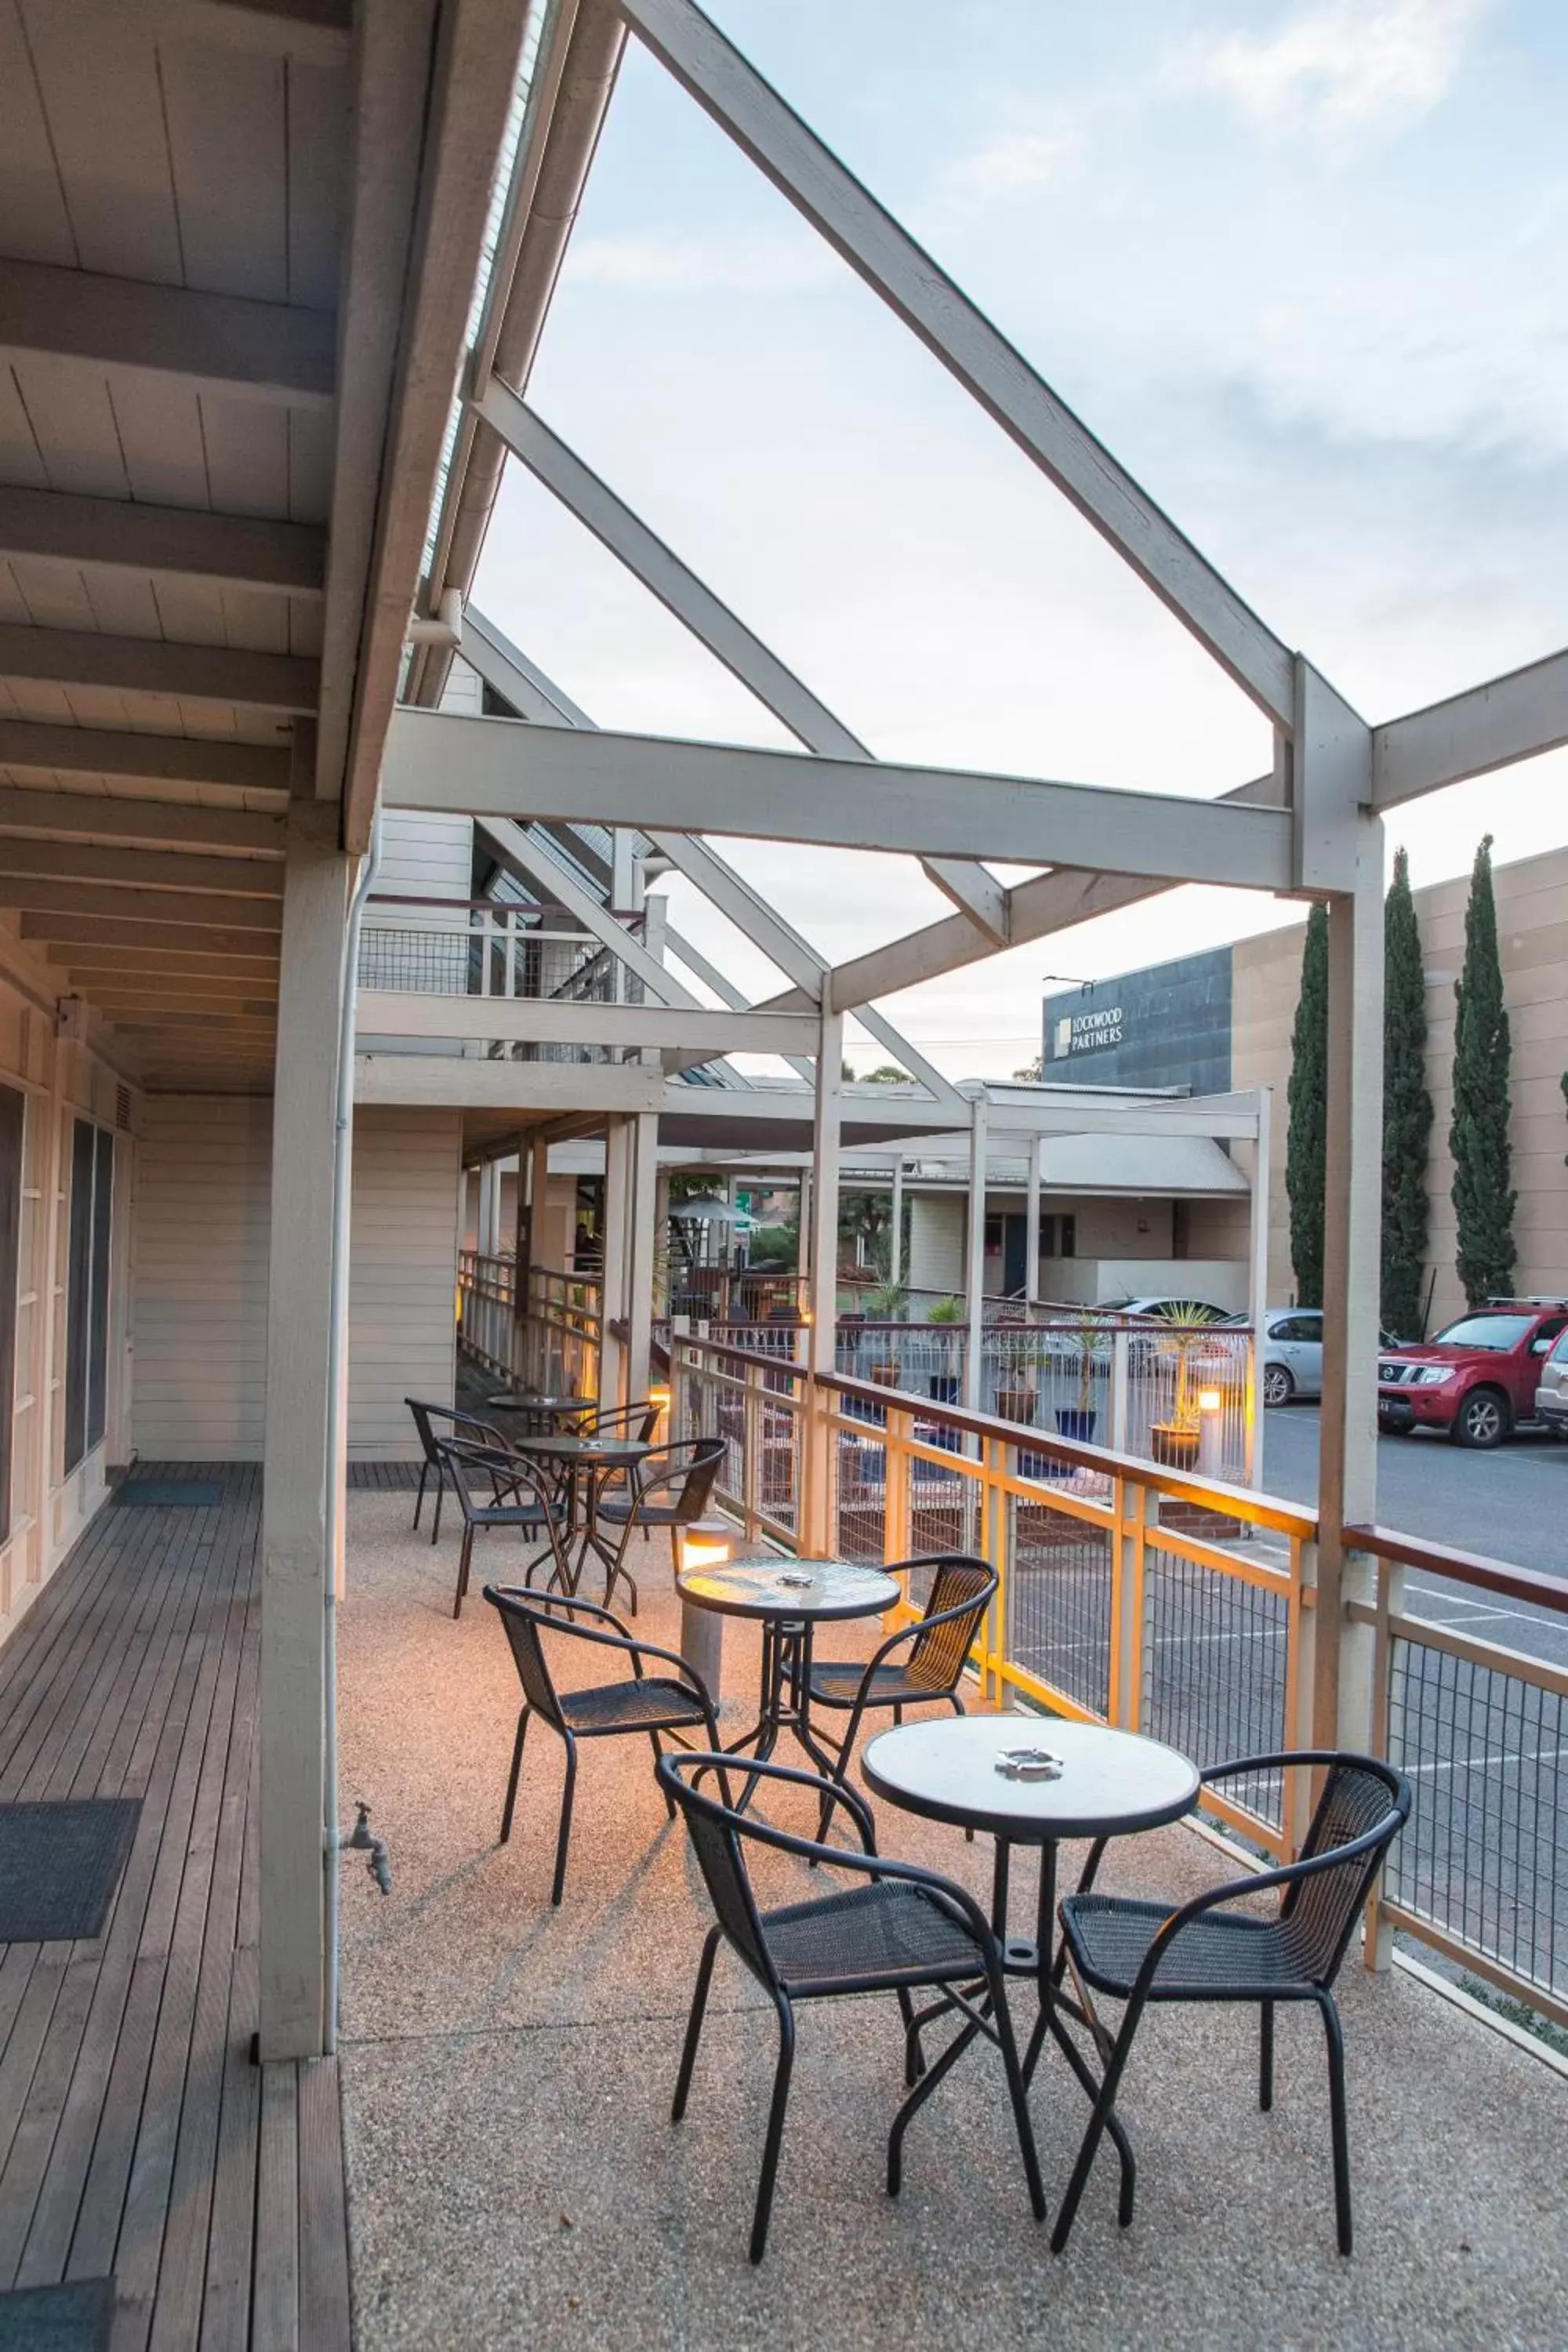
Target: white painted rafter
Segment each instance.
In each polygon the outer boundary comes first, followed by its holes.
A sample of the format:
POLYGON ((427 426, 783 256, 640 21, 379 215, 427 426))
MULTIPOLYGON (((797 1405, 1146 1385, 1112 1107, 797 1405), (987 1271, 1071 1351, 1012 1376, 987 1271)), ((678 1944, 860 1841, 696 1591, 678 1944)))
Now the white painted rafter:
POLYGON ((405 710, 399 712, 388 743, 384 774, 388 804, 480 816, 584 817, 610 824, 879 850, 964 855, 966 844, 1000 861, 1047 864, 1277 891, 1294 887, 1289 814, 1281 810, 963 771, 809 758, 766 749, 405 710))
MULTIPOLYGON (((844 760, 872 761, 871 752, 772 651, 559 436, 507 385, 493 378, 474 406, 533 476, 812 752, 844 760)), ((983 866, 960 857, 921 860, 930 879, 984 931, 994 944, 1005 944, 1005 892, 983 866)))
POLYGON ((361 991, 358 1010, 359 1024, 364 1034, 593 1045, 697 1052, 705 1061, 736 1052, 784 1055, 815 1050, 817 1024, 815 1014, 517 997, 439 996, 425 992, 361 991))
POLYGON ((1373 729, 1372 793, 1373 806, 1380 812, 1448 785, 1568 744, 1568 650, 1564 650, 1373 729))
POLYGON ((330 311, 111 277, 55 265, 8 258, 0 261, 0 353, 9 357, 45 357, 139 376, 191 391, 314 408, 329 406, 334 393, 336 321, 330 311))

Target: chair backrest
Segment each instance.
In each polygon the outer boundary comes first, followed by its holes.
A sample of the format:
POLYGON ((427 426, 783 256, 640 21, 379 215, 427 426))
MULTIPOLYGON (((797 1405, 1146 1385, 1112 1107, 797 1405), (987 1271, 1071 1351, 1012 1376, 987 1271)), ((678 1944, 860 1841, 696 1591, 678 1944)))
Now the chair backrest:
POLYGON ((657 1429, 661 1409, 658 1404, 645 1400, 595 1413, 580 1426, 586 1432, 599 1435, 616 1434, 637 1444, 650 1444, 657 1429))
POLYGON ((548 1510, 549 1483, 538 1466, 500 1442, 481 1444, 460 1438, 437 1439, 437 1451, 447 1470, 466 1523, 472 1523, 477 1512, 516 1507, 522 1511, 548 1510), (512 1490, 512 1501, 501 1504, 495 1499, 497 1479, 512 1490), (476 1497, 475 1482, 482 1482, 483 1491, 476 1497), (519 1489, 527 1489, 526 1497, 518 1496, 519 1489))
POLYGON ((767 1949, 743 1849, 744 1816, 693 1784, 695 1780, 718 1774, 732 1759, 690 1754, 664 1759, 670 1769, 659 1775, 680 1808, 721 1931, 748 1968, 767 1988, 776 1988, 778 1979, 767 1949))
POLYGON ((635 1513, 657 1509, 661 1523, 690 1524, 703 1517, 726 1452, 725 1440, 717 1436, 679 1441, 645 1459, 637 1467, 635 1513))
POLYGON ((1412 1802, 1411 1786, 1402 1774, 1377 1759, 1346 1752, 1331 1761, 1300 1857, 1305 1861, 1370 1838, 1368 1848, 1348 1855, 1344 1863, 1291 1881, 1284 1891, 1279 1916, 1287 1928, 1292 1957, 1304 1980, 1326 1986, 1335 1976, 1384 1855, 1407 1819, 1412 1802))
POLYGON ((563 1727, 559 1700, 542 1637, 544 1631, 571 1634, 575 1630, 569 1617, 560 1613, 552 1596, 542 1594, 529 1601, 486 1585, 485 1597, 500 1615, 528 1706, 560 1731, 563 1727))
POLYGON ((410 1411, 426 1460, 433 1467, 437 1465, 438 1449, 446 1436, 458 1437, 476 1444, 500 1447, 504 1444, 498 1432, 489 1423, 452 1407, 410 1397, 404 1400, 410 1411), (447 1425, 442 1436, 438 1437, 433 1424, 437 1421, 447 1425))
POLYGON ((924 1622, 911 1643, 906 1671, 911 1680, 939 1695, 955 1690, 985 1611, 997 1587, 996 1574, 985 1561, 971 1555, 957 1555, 906 1563, 910 1568, 934 1566, 934 1574, 922 1616, 928 1622, 955 1609, 963 1612, 940 1623, 924 1622))

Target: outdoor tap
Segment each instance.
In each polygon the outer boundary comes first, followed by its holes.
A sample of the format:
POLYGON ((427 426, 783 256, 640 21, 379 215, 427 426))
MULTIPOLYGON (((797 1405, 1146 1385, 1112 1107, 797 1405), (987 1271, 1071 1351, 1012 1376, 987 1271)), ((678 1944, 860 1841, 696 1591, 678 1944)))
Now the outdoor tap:
POLYGON ((356 1822, 353 1832, 342 1841, 344 1848, 367 1852, 367 1868, 384 1895, 389 1895, 392 1888, 391 1864, 384 1841, 372 1834, 369 1827, 370 1809, 365 1801, 358 1800, 356 1822))

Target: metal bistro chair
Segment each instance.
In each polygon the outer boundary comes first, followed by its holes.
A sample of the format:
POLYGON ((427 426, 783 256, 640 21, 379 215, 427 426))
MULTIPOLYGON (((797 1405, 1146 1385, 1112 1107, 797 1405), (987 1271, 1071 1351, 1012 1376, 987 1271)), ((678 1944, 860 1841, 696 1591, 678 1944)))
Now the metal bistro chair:
POLYGON ((509 1529, 542 1538, 542 1548, 531 1557, 524 1572, 525 1584, 546 1549, 552 1560, 552 1573, 566 1580, 566 1554, 563 1538, 568 1524, 567 1499, 532 1463, 504 1446, 478 1445, 452 1440, 437 1441, 445 1470, 461 1510, 464 1524, 452 1615, 458 1619, 468 1585, 475 1534, 484 1530, 509 1529), (489 1499, 484 1499, 482 1488, 488 1486, 489 1499))
POLYGON ((895 1991, 906 2028, 907 2075, 915 2084, 895 2116, 889 2137, 887 2186, 896 2196, 901 2184, 903 2137, 909 2122, 969 2042, 983 2032, 1000 2049, 1033 2211, 1043 2220, 1045 2198, 1005 1984, 1000 1947, 979 1906, 962 1886, 925 1868, 877 1856, 871 1811, 857 1791, 815 1774, 772 1763, 749 1763, 744 1772, 817 1792, 824 1805, 842 1805, 861 1837, 860 1853, 795 1836, 700 1790, 692 1782, 711 1772, 726 1790, 727 1755, 662 1757, 657 1769, 666 1794, 680 1806, 717 1916, 703 1946, 671 2110, 672 2124, 684 2116, 719 1941, 724 1938, 774 2002, 780 2043, 750 2242, 750 2260, 760 2263, 765 2247, 795 2053, 795 2004, 802 2000, 895 1991), (763 1912, 757 1906, 743 1847, 749 1840, 862 1878, 866 1883, 763 1912), (952 2043, 921 2072, 911 1990, 938 1987, 965 2023, 952 2043))
POLYGON ((414 1420, 423 1454, 413 1526, 417 1530, 430 1471, 436 1473, 436 1497, 431 1540, 433 1546, 437 1541, 446 1474, 440 1453, 442 1439, 437 1437, 433 1423, 449 1423, 449 1435, 475 1444, 503 1449, 505 1441, 491 1424, 451 1407, 409 1397, 405 1400, 414 1420))
POLYGON ((726 1450, 722 1437, 679 1440, 637 1464, 626 1487, 616 1486, 599 1498, 595 1518, 620 1528, 619 1539, 606 1561, 605 1601, 610 1601, 616 1580, 625 1580, 630 1591, 634 1614, 637 1605, 637 1587, 625 1563, 634 1532, 659 1526, 669 1529, 674 1570, 679 1571, 679 1529, 703 1517, 726 1450))
MULTIPOLYGON (((1413 1795, 1405 1777, 1382 1762, 1359 1754, 1313 1750, 1259 1756, 1215 1767, 1202 1775, 1205 1784, 1279 1769, 1327 1767, 1326 1779, 1298 1862, 1220 1885, 1179 1906, 1088 1892, 1068 1896, 1059 1905, 1066 1952, 1106 2069, 1085 2137, 1054 2228, 1052 2251, 1063 2252, 1144 2009, 1149 2002, 1256 2002, 1261 2009, 1259 2103, 1265 2112, 1273 2106, 1273 2005, 1279 2000, 1313 2000, 1321 2013, 1327 2041, 1338 2247, 1342 2256, 1352 2253, 1352 2233, 1342 2033, 1331 1989, 1362 1908, 1387 1850, 1408 1817, 1413 1795), (1113 2037, 1093 2011, 1089 1988, 1126 2002, 1120 2027, 1113 2037), (1226 1908, 1275 1887, 1282 1894, 1273 1916, 1260 1917, 1226 1908)), ((1131 2220, 1131 2196, 1124 2190, 1123 2225, 1131 2220)))
MULTIPOLYGON (((704 1732, 715 1749, 720 1738, 711 1700, 697 1671, 675 1654, 637 1638, 605 1608, 565 1595, 485 1586, 484 1596, 501 1616, 523 1691, 500 1837, 503 1844, 510 1836, 529 1719, 536 1715, 562 1738, 566 1750, 566 1766, 551 1901, 557 1907, 563 1899, 577 1769, 577 1740, 639 1732, 648 1737, 658 1762, 661 1733, 704 1732), (631 1677, 587 1689, 558 1691, 546 1653, 544 1636, 556 1633, 630 1657, 631 1677), (674 1674, 644 1676, 645 1657, 674 1669, 674 1674)), ((666 1804, 672 1821, 677 1808, 666 1790, 666 1804)))
MULTIPOLYGON (((963 1554, 921 1557, 900 1563, 889 1572, 935 1571, 921 1618, 886 1639, 868 1662, 814 1663, 809 1687, 812 1706, 847 1711, 849 1718, 841 1742, 814 1722, 814 1729, 837 1754, 837 1780, 844 1781, 866 1710, 891 1706, 895 1722, 901 1722, 903 1706, 944 1701, 960 1716, 966 1711, 957 1687, 982 1619, 998 1586, 995 1572, 981 1559, 963 1554), (908 1656, 895 1663, 895 1654, 907 1646, 908 1656)), ((826 1836, 826 1812, 818 1835, 826 1836)))

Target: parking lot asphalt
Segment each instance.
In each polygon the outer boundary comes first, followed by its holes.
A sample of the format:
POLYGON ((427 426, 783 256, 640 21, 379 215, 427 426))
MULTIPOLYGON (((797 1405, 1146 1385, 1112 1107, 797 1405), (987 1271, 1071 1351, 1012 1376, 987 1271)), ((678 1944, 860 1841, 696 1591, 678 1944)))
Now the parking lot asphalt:
MULTIPOLYGON (((1568 1580, 1568 1446, 1542 1434, 1521 1434, 1488 1452, 1468 1452, 1439 1436, 1382 1437, 1378 1444, 1378 1520, 1405 1533, 1568 1580)), ((1406 1595, 1425 1616, 1539 1656, 1568 1664, 1568 1619, 1522 1602, 1462 1590, 1447 1580, 1411 1574, 1406 1595)), ((1286 1499, 1310 1503, 1316 1500, 1320 1415, 1316 1405, 1292 1404, 1267 1414, 1263 1487, 1286 1499)))

